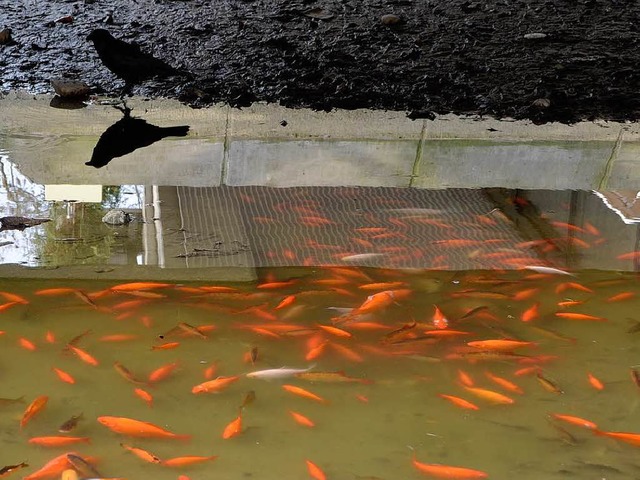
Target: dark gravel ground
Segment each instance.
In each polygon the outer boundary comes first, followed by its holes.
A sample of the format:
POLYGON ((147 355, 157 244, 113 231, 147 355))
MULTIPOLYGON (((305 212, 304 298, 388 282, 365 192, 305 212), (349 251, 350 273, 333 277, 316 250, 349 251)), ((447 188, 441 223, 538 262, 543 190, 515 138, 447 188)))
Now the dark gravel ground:
POLYGON ((0 27, 12 28, 13 43, 0 45, 0 76, 2 89, 24 88, 34 91, 51 91, 48 80, 59 75, 86 81, 98 93, 117 94, 124 84, 103 67, 86 35, 95 28, 106 28, 118 38, 139 43, 143 50, 193 74, 193 80, 174 78, 144 82, 133 91, 140 95, 173 97, 197 107, 222 102, 241 107, 256 101, 276 102, 289 107, 309 107, 320 110, 366 108, 406 111, 412 118, 429 117, 434 113, 474 114, 571 123, 582 119, 637 120, 640 114, 640 2, 605 0, 386 0, 107 0, 5 0, 0 11, 0 27), (388 13, 399 16, 400 22, 386 26, 380 18, 388 13), (71 23, 55 22, 68 14, 74 18, 71 23))

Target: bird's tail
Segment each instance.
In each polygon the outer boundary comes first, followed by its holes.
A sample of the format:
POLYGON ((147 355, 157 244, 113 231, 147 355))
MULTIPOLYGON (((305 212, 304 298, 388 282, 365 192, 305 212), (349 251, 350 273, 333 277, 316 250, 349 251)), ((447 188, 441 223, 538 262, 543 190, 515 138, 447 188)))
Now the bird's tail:
POLYGON ((188 125, 184 125, 186 126, 182 126, 166 127, 162 128, 164 136, 185 136, 187 135, 190 128, 188 125))

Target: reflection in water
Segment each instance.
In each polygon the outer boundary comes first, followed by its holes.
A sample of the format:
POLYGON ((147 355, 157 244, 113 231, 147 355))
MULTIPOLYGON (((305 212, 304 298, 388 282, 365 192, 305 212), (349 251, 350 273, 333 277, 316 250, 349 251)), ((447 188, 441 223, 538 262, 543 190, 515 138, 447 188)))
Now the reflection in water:
MULTIPOLYGON (((637 299, 640 292, 634 275, 602 272, 542 274, 537 270, 456 272, 345 267, 261 270, 254 284, 44 281, 0 283, 3 329, 0 363, 3 367, 5 434, 0 440, 4 463, 14 465, 28 458, 30 476, 53 458, 73 451, 74 461, 96 463, 106 477, 172 479, 183 473, 200 478, 304 478, 310 463, 329 478, 420 478, 420 472, 467 472, 470 476, 445 478, 514 478, 523 479, 601 478, 614 470, 623 478, 637 478, 635 457, 640 428, 635 422, 637 388, 628 371, 637 361, 637 299), (82 419, 60 433, 62 424, 82 413, 82 419)), ((45 478, 58 478, 63 468, 79 468, 66 458, 45 478)))
POLYGON ((22 231, 29 227, 36 226, 50 221, 50 219, 40 219, 23 217, 11 216, 6 217, 0 217, 0 232, 8 230, 15 230, 22 231))
POLYGON ((123 118, 112 125, 102 134, 95 147, 90 161, 84 164, 96 168, 100 168, 108 164, 112 159, 126 155, 137 149, 148 146, 168 136, 187 136, 190 126, 160 127, 150 124, 144 120, 130 116, 131 109, 126 106, 122 108, 114 107, 123 112, 123 118))

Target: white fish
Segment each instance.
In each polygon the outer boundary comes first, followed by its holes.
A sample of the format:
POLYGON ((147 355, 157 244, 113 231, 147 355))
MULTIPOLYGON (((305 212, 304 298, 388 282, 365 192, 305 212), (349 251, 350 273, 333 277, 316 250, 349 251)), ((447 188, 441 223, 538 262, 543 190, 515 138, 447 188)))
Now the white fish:
POLYGON ((550 267, 540 266, 525 266, 524 269, 530 270, 538 273, 547 274, 565 275, 572 276, 576 276, 569 272, 562 270, 550 267))
POLYGON ((275 369, 269 369, 256 371, 247 373, 245 377, 263 379, 267 380, 284 378, 293 376, 299 373, 307 372, 314 368, 315 364, 305 368, 291 368, 283 367, 275 369))
POLYGON ((341 258, 342 261, 347 262, 351 262, 364 261, 373 259, 384 256, 384 254, 378 253, 365 253, 359 254, 349 255, 341 258))

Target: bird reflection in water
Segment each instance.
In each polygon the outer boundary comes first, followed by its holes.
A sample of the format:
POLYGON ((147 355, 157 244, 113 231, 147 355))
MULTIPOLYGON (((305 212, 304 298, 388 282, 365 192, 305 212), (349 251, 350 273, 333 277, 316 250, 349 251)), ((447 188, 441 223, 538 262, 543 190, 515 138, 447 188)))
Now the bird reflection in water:
POLYGON ((149 123, 142 119, 131 116, 131 109, 126 104, 122 107, 114 107, 123 113, 124 117, 112 125, 103 132, 94 148, 91 160, 84 165, 100 168, 108 164, 112 159, 126 155, 137 149, 148 146, 168 136, 187 136, 190 126, 159 127, 149 123))

